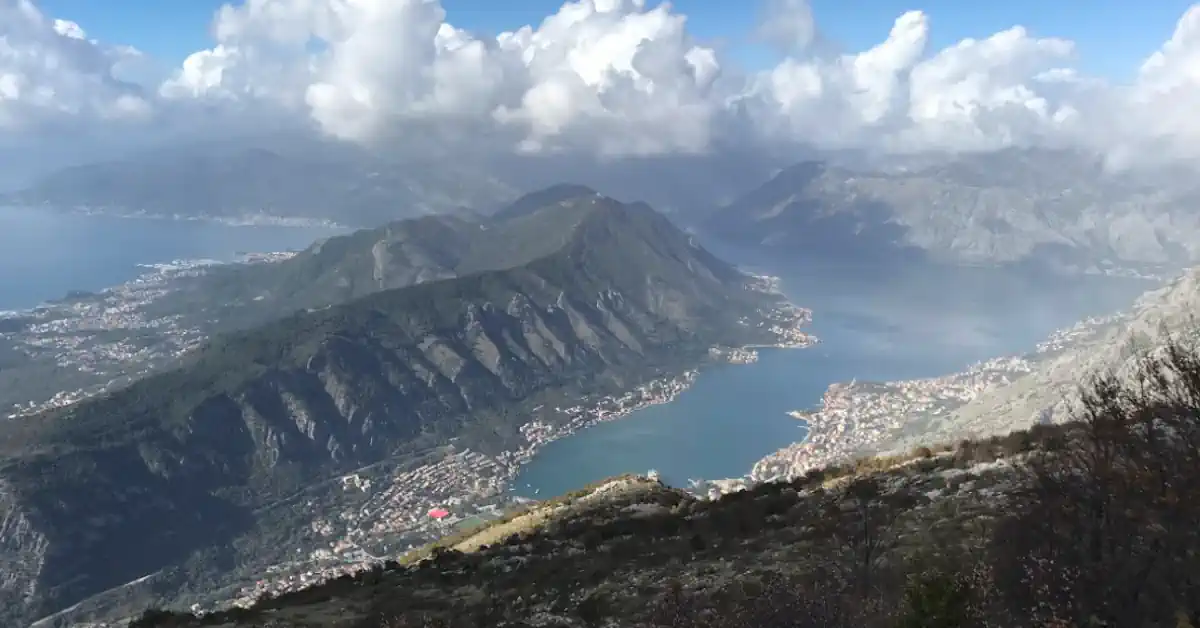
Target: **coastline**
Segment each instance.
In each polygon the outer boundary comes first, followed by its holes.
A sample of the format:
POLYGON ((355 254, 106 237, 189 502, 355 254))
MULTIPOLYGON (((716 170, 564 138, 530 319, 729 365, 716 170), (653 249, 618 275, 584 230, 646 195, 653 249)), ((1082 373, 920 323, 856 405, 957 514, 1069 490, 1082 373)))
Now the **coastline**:
MULTIPOLYGON (((247 580, 232 599, 210 600, 210 605, 246 604, 265 594, 275 594, 370 567, 382 556, 393 557, 453 532, 455 526, 474 517, 488 519, 525 501, 511 494, 518 474, 546 445, 598 424, 626 418, 638 410, 671 402, 693 385, 704 368, 720 363, 744 364, 756 361, 758 348, 800 348, 815 345, 818 339, 802 330, 811 320, 811 311, 794 305, 771 289, 774 278, 749 275, 746 287, 782 297, 762 309, 757 321, 746 320, 779 339, 775 344, 750 345, 738 348, 714 347, 695 365, 676 374, 649 380, 623 393, 594 398, 563 408, 536 406, 518 429, 524 444, 494 456, 451 445, 417 466, 386 470, 366 468, 345 475, 333 489, 331 508, 311 520, 310 527, 316 535, 301 554, 265 571, 273 575, 257 582, 247 580), (447 509, 453 515, 432 521, 427 513, 434 507, 447 509), (339 496, 344 492, 359 493, 348 500, 339 496)), ((201 273, 215 264, 273 262, 293 253, 246 255, 236 261, 184 260, 142 265, 150 271, 131 281, 99 292, 110 295, 124 286, 141 286, 170 291, 170 280, 179 274, 201 273)), ((67 401, 72 404, 90 395, 67 401)))
MULTIPOLYGON (((61 320, 68 318, 102 320, 115 311, 127 317, 124 326, 154 328, 154 323, 141 315, 136 308, 129 309, 130 302, 143 306, 172 292, 175 281, 204 274, 210 268, 240 264, 252 265, 281 262, 294 256, 295 252, 243 253, 230 260, 178 259, 160 263, 136 264, 144 271, 128 281, 88 293, 82 300, 65 296, 27 308, 0 311, 0 321, 8 319, 30 319, 37 330, 47 330, 61 326, 61 320), (84 302, 90 304, 85 307, 78 305, 84 302)), ((146 365, 152 361, 117 360, 102 366, 94 360, 79 360, 80 364, 89 363, 89 372, 94 373, 110 368, 121 373, 109 379, 71 390, 62 390, 47 399, 31 400, 6 408, 0 408, 0 420, 20 419, 48 409, 68 406, 128 384, 146 373, 146 365)), ((179 352, 176 357, 196 347, 205 337, 192 330, 182 330, 173 349, 179 352)), ((79 346, 71 351, 86 351, 86 346, 79 346)), ((11 336, 0 331, 0 338, 11 336)))
MULTIPOLYGON (((536 406, 531 412, 553 413, 556 419, 533 418, 517 428, 527 443, 494 456, 452 447, 440 460, 376 480, 387 484, 373 491, 368 503, 342 515, 346 534, 339 540, 330 526, 332 551, 320 550, 311 553, 307 560, 287 565, 289 571, 302 567, 319 578, 333 578, 373 564, 362 545, 372 546, 372 552, 397 555, 452 533, 462 521, 499 517, 504 509, 536 503, 540 501, 512 495, 518 474, 545 446, 599 424, 624 419, 638 410, 671 402, 693 386, 704 369, 717 363, 746 364, 757 361, 757 348, 801 348, 813 346, 818 339, 800 329, 811 322, 811 311, 781 299, 772 312, 764 312, 764 324, 780 339, 778 343, 733 348, 711 347, 707 359, 677 375, 650 380, 624 393, 586 401, 567 408, 536 406), (397 535, 411 539, 398 553, 382 541, 397 535), (447 510, 452 514, 438 521, 429 521, 426 513, 434 507, 447 510), (347 564, 347 552, 363 559, 347 564), (431 479, 436 479, 436 488, 430 488, 431 479)), ((293 585, 278 580, 261 582, 240 591, 237 603, 248 604, 261 595, 283 593, 293 585)), ((355 487, 346 490, 371 490, 370 482, 352 474, 342 479, 355 487)), ((755 282, 765 277, 750 275, 755 282)), ((314 526, 322 526, 324 522, 314 521, 314 526)))
POLYGON ((285 216, 262 213, 251 213, 234 216, 202 216, 171 214, 163 214, 141 211, 127 211, 96 208, 68 208, 23 206, 5 206, 0 209, 19 209, 48 211, 68 215, 102 217, 131 220, 152 220, 207 223, 235 227, 262 227, 266 226, 304 228, 324 228, 350 231, 356 228, 344 225, 331 220, 290 216, 285 216))
MULTIPOLYGON (((514 459, 521 458, 522 465, 534 456, 537 448, 597 424, 620 419, 647 407, 669 403, 692 386, 702 371, 716 363, 740 365, 757 362, 759 349, 799 349, 811 347, 819 343, 819 339, 801 329, 811 323, 812 313, 810 309, 799 307, 782 298, 775 311, 763 315, 775 323, 768 329, 781 340, 774 344, 748 344, 735 348, 715 346, 709 349, 709 359, 677 376, 653 380, 615 398, 602 399, 593 407, 585 409, 581 406, 554 410, 567 413, 571 417, 566 425, 535 445, 531 445, 531 453, 523 458, 521 454, 514 454, 514 459), (602 409, 605 403, 618 405, 620 409, 608 410, 602 409), (655 398, 655 391, 668 391, 655 398), (591 420, 583 417, 592 416, 591 420)), ((777 289, 779 277, 746 273, 751 279, 751 289, 783 297, 777 289)), ((524 435, 545 433, 542 426, 550 427, 535 420, 520 428, 524 435)))

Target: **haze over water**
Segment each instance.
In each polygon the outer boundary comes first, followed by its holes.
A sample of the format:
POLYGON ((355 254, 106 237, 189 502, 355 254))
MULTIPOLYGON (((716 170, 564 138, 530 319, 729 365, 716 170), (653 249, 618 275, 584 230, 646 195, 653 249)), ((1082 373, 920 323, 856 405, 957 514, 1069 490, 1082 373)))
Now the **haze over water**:
POLYGON ((317 239, 341 233, 329 228, 262 226, 231 226, 210 222, 71 215, 36 209, 0 208, 0 310, 26 309, 46 301, 63 297, 71 290, 95 291, 126 282, 147 271, 137 264, 163 263, 178 259, 199 259, 232 260, 239 252, 271 252, 304 248, 317 239))
MULTIPOLYGON (((760 351, 760 361, 749 365, 722 365, 703 372, 693 386, 671 403, 648 408, 615 421, 601 424, 545 446, 514 481, 517 495, 544 498, 561 494, 609 476, 657 469, 668 484, 685 487, 689 478, 713 479, 742 476, 762 457, 805 436, 804 424, 787 415, 787 411, 816 407, 829 384, 853 379, 885 381, 931 377, 952 373, 983 359, 1027 352, 1052 332, 1087 317, 1122 310, 1153 284, 1144 281, 1095 277, 1047 280, 984 268, 915 268, 886 275, 808 263, 746 264, 746 268, 781 276, 785 293, 794 303, 814 309, 812 330, 822 341, 814 348, 760 351)), ((722 257, 745 262, 746 256, 720 250, 722 257)))
MULTIPOLYGON (((886 275, 811 263, 749 262, 743 251, 714 249, 721 256, 757 271, 781 276, 791 301, 814 310, 812 330, 823 342, 811 349, 760 351, 760 361, 751 365, 721 365, 702 374, 694 386, 672 403, 648 408, 619 420, 594 427, 547 446, 517 477, 518 494, 543 497, 559 494, 612 475, 658 469, 668 483, 683 486, 689 478, 741 477, 761 457, 804 436, 804 424, 786 415, 787 411, 815 406, 830 383, 853 379, 890 380, 935 376, 953 372, 981 359, 1026 351, 1052 331, 1085 317, 1125 308, 1149 285, 1141 281, 1094 278, 1039 282, 989 269, 918 268, 886 275)), ((25 309, 75 290, 98 290, 128 281, 147 270, 137 265, 200 258, 228 260, 245 251, 297 250, 339 231, 322 228, 228 226, 209 222, 79 216, 28 209, 0 208, 0 310, 25 309)))

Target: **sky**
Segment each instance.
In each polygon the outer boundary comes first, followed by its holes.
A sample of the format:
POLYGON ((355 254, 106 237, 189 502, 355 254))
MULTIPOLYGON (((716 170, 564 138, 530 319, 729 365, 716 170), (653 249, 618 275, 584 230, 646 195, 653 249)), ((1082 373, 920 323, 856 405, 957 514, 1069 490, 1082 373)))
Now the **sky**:
MULTIPOLYGON (((875 0, 855 2, 840 0, 816 0, 812 6, 815 17, 830 37, 852 50, 866 49, 884 37, 892 19, 910 9, 918 8, 929 13, 936 27, 931 46, 939 49, 965 37, 983 37, 1020 23, 1039 35, 1063 37, 1077 42, 1084 68, 1091 73, 1124 80, 1132 77, 1141 61, 1169 37, 1176 21, 1190 5, 1186 0, 1158 0, 1131 5, 1127 0, 1014 0, 1002 2, 963 2, 959 0, 928 0, 919 4, 898 0, 875 0)), ((191 52, 211 45, 210 22, 223 0, 191 0, 168 3, 157 0, 45 0, 39 4, 47 14, 75 20, 101 40, 131 44, 158 59, 178 64, 191 52)), ((676 0, 672 6, 689 17, 689 29, 700 39, 724 43, 750 67, 761 66, 771 61, 771 55, 752 42, 756 13, 745 0, 676 0)), ((446 0, 442 3, 453 23, 469 30, 494 34, 535 23, 554 12, 563 4, 555 0, 446 0)))
POLYGON ((242 0, 226 4, 216 0, 0 0, 0 165, 19 151, 102 153, 114 146, 240 135, 268 125, 304 129, 349 142, 375 144, 434 137, 442 159, 458 148, 529 153, 583 153, 617 158, 703 153, 733 146, 745 149, 803 146, 888 153, 955 152, 1037 145, 1093 150, 1115 161, 1163 160, 1193 164, 1200 155, 1200 6, 1177 0, 1009 0, 1004 2, 780 0, 570 0, 242 0))

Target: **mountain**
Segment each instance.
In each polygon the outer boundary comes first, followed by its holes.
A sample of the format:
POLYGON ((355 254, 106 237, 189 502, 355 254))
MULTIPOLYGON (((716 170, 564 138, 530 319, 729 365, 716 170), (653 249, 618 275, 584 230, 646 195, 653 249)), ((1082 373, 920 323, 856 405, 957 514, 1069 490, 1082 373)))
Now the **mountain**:
POLYGON ((569 233, 570 222, 577 220, 578 205, 601 197, 599 193, 582 185, 561 185, 530 193, 486 217, 463 211, 407 219, 318 241, 295 256, 277 263, 218 267, 190 281, 183 282, 172 295, 155 303, 155 315, 202 318, 221 330, 232 330, 284 316, 299 310, 323 308, 393 288, 517 266, 562 246, 561 234, 569 233), (530 221, 524 218, 542 211, 543 215, 530 221))
POLYGON ((1161 374, 1179 375, 1184 388, 1163 404, 1163 386, 1091 389, 1099 395, 1080 421, 919 450, 892 458, 868 458, 812 471, 789 482, 768 482, 709 501, 634 475, 615 478, 505 516, 394 561, 378 561, 356 574, 312 585, 292 587, 239 608, 201 615, 160 610, 143 613, 131 628, 163 628, 303 626, 309 628, 464 628, 481 626, 801 628, 1047 626, 1192 626, 1199 617, 1200 515, 1200 354, 1188 350, 1161 374))
MULTIPOLYGON (((80 294, 46 305, 33 314, 1 321, 9 334, 0 350, 0 409, 27 415, 62 394, 87 395, 113 388, 175 363, 180 354, 213 334, 254 327, 299 311, 324 308, 384 290, 520 264, 525 247, 547 244, 540 241, 541 221, 526 221, 493 217, 458 211, 391 222, 383 226, 321 240, 290 258, 264 263, 218 265, 166 275, 160 273, 96 294, 80 294), (523 243, 510 250, 505 244, 523 243)), ((578 186, 562 186, 534 193, 513 204, 527 214, 539 209, 537 197, 547 205, 597 196, 597 192, 578 186)))
POLYGON ((499 209, 492 215, 493 219, 502 220, 519 217, 536 211, 547 206, 569 201, 579 197, 597 193, 585 186, 574 184, 558 184, 541 190, 524 195, 515 201, 499 209))
POLYGON ((184 316, 191 323, 207 322, 217 330, 235 329, 291 314, 299 310, 320 308, 348 301, 377 292, 456 276, 458 267, 483 228, 481 222, 454 215, 432 215, 391 222, 383 226, 328 238, 317 242, 290 258, 272 263, 217 266, 197 277, 179 281, 170 294, 154 303, 152 316, 184 316))
MULTIPOLYGON (((925 438, 949 438, 1002 433, 1040 423, 1065 421, 1079 405, 1079 382, 1088 378, 1112 373, 1129 380, 1133 379, 1143 358, 1167 344, 1170 338, 1191 338, 1197 331, 1196 313, 1200 307, 1200 269, 1191 269, 1163 287, 1147 292, 1127 312, 1083 322, 1063 334, 1061 339, 1024 358, 1030 371, 1006 385, 990 389, 948 414, 922 428, 925 438)), ((913 443, 911 439, 898 443, 899 448, 913 443)))
POLYGON ((432 464, 466 460, 491 474, 515 471, 515 452, 537 445, 530 434, 563 428, 574 418, 567 406, 594 403, 643 383, 677 374, 706 360, 710 346, 776 342, 781 299, 753 288, 753 280, 705 251, 650 208, 591 195, 535 211, 493 227, 487 248, 473 247, 455 264, 461 276, 376 293, 331 307, 297 313, 262 327, 217 336, 188 356, 180 367, 72 406, 0 424, 0 598, 7 626, 70 607, 110 610, 132 600, 180 600, 252 579, 268 566, 303 562, 330 550, 326 530, 346 527, 348 538, 367 543, 355 530, 385 530, 385 544, 405 542, 404 527, 388 533, 396 518, 413 514, 388 505, 373 522, 356 521, 379 494, 402 500, 456 486, 456 499, 487 489, 490 475, 456 474, 425 488, 388 492, 348 490, 339 477, 386 488, 432 464))
POLYGON ((507 238, 510 227, 462 212, 413 218, 319 241, 293 257, 268 263, 216 265, 166 276, 161 273, 95 294, 80 294, 42 307, 36 313, 0 321, 8 333, 0 350, 0 409, 26 414, 64 392, 96 393, 99 386, 108 389, 176 363, 179 353, 214 334, 256 326, 304 310, 320 309, 389 289, 486 270, 513 266, 512 256, 494 246, 493 237, 507 238))
POLYGON ((1195 185, 1145 172, 1108 172, 1098 160, 1070 151, 1008 149, 991 153, 969 154, 864 170, 807 160, 779 172, 771 180, 710 215, 701 229, 736 242, 813 255, 837 255, 850 260, 866 255, 889 257, 915 255, 956 263, 981 264, 1032 263, 1067 270, 1140 269, 1175 268, 1200 261, 1200 214, 1195 213, 1195 185))
POLYGON ((191 218, 239 219, 263 215, 324 221, 353 226, 373 226, 396 219, 452 210, 462 206, 481 207, 516 195, 515 190, 463 163, 433 166, 421 160, 390 158, 330 140, 292 140, 285 142, 233 143, 229 142, 183 146, 136 154, 126 159, 71 166, 43 176, 22 190, 0 197, 0 205, 22 205, 191 218))

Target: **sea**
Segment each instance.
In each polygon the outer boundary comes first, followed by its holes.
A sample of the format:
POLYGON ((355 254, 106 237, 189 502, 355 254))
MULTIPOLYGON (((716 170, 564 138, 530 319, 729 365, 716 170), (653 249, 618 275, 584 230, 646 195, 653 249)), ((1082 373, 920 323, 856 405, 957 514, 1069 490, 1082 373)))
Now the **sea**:
POLYGON ((817 408, 830 383, 853 381, 891 381, 948 375, 981 360, 1030 351, 1055 330, 1067 327, 1089 316, 1109 314, 1129 307, 1137 296, 1156 284, 1144 280, 1095 277, 1056 278, 989 268, 950 268, 918 264, 890 270, 847 268, 810 261, 756 259, 748 253, 711 246, 724 258, 757 272, 781 277, 783 290, 793 303, 813 309, 812 331, 822 342, 811 348, 761 350, 758 362, 745 365, 721 365, 703 371, 692 386, 670 403, 649 407, 614 421, 599 424, 544 446, 513 480, 514 495, 538 499, 558 495, 618 474, 657 471, 662 482, 686 488, 691 480, 743 477, 764 456, 805 437, 805 423, 786 414, 790 411, 817 408))
POLYGON ((232 262, 242 252, 276 252, 302 249, 318 239, 342 233, 334 228, 269 226, 232 226, 212 222, 67 214, 35 209, 0 207, 0 310, 28 309, 48 300, 60 298, 72 291, 96 291, 126 282, 148 270, 138 265, 163 263, 181 259, 204 259, 232 262))
MULTIPOLYGON (((822 342, 808 349, 761 350, 759 362, 747 365, 723 365, 705 370, 690 389, 676 399, 582 431, 546 446, 514 480, 516 495, 547 498, 617 474, 655 469, 668 484, 686 487, 688 479, 741 477, 762 457, 804 437, 804 425, 786 412, 816 407, 829 384, 853 379, 882 381, 936 376, 955 372, 976 361, 1027 351, 1053 331, 1088 316, 1109 313, 1125 307, 1152 284, 1138 280, 1092 277, 1057 280, 990 269, 899 265, 886 271, 786 258, 769 259, 705 242, 722 257, 755 272, 779 276, 791 301, 814 311, 811 330, 822 342)), ((209 222, 71 215, 32 209, 0 208, 0 310, 26 309, 75 291, 96 291, 131 280, 147 270, 139 265, 186 259, 234 260, 240 253, 296 250, 342 231, 323 227, 232 226, 209 222)))

